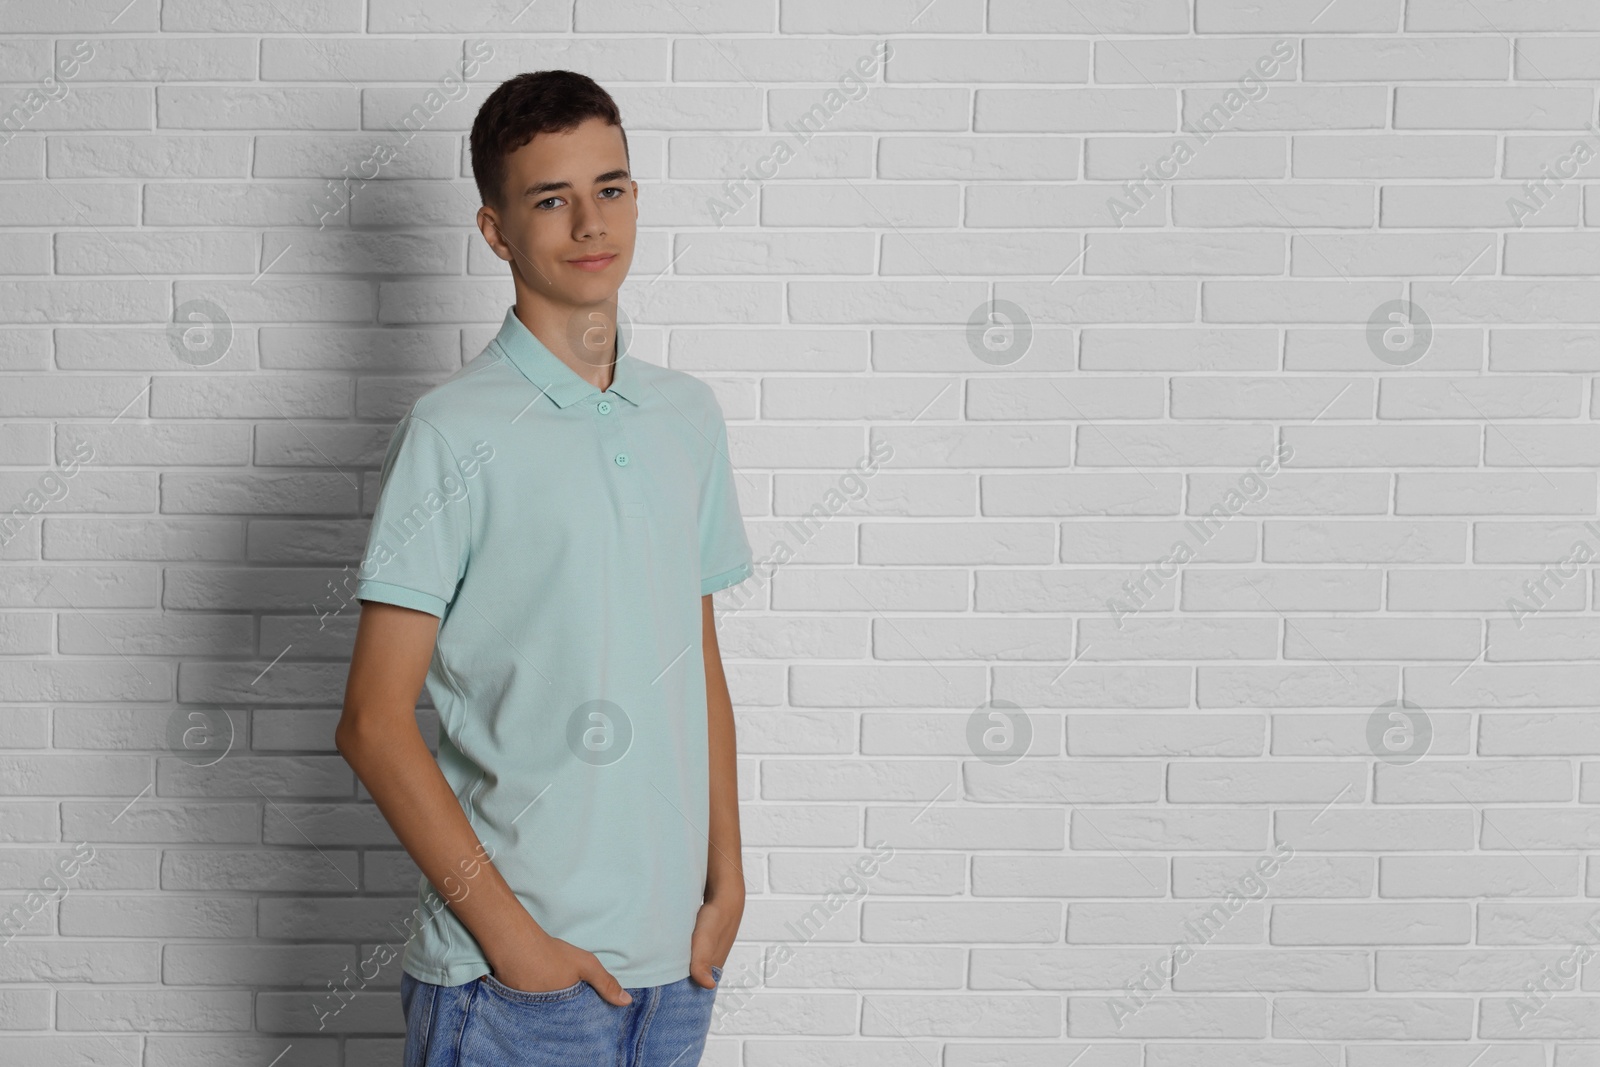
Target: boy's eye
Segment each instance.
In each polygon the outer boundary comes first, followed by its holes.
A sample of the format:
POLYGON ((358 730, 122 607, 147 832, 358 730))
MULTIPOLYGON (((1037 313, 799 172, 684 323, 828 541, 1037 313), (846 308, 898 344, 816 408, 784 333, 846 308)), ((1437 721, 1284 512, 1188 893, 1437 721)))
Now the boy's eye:
MULTIPOLYGON (((555 206, 565 202, 558 196, 554 196, 538 202, 535 206, 537 210, 550 210, 555 206)), ((615 199, 624 195, 626 191, 620 187, 608 187, 600 191, 604 199, 615 199), (615 194, 610 196, 604 194, 615 194)))

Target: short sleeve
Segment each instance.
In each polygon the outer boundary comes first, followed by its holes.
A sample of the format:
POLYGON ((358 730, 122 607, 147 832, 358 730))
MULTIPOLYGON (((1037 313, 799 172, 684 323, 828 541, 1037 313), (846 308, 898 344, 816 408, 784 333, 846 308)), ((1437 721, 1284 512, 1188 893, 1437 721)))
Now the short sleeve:
POLYGON ((469 484, 471 474, 463 470, 442 435, 430 424, 410 414, 397 425, 382 466, 379 493, 356 586, 356 599, 386 602, 444 617, 467 565, 471 531, 469 484))
POLYGON ((708 466, 703 479, 699 507, 699 529, 702 597, 745 580, 752 572, 753 557, 740 510, 728 446, 728 435, 722 412, 713 399, 715 429, 714 446, 709 449, 708 466))

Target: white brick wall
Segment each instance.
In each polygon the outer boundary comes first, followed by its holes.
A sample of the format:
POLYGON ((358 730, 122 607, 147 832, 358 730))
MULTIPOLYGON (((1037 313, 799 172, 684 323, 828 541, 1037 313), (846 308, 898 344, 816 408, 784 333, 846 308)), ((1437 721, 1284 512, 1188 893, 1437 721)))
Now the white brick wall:
POLYGON ((513 292, 477 234, 465 132, 491 87, 522 69, 571 66, 607 84, 625 111, 645 223, 625 300, 643 355, 705 377, 719 391, 757 557, 787 541, 797 557, 723 605, 723 646, 738 710, 749 901, 706 1064, 763 1067, 1600 1065, 1600 969, 1572 969, 1572 951, 1600 939, 1600 713, 1600 634, 1587 555, 1598 547, 1600 264, 1599 4, 1587 0, 413 0, 14 0, 0 8, 0 510, 14 516, 0 561, 0 901, 22 930, 0 948, 0 1062, 35 1065, 375 1067, 399 1062, 398 969, 361 970, 411 908, 415 869, 331 743, 358 611, 349 596, 390 428, 417 395, 481 349, 513 292), (884 41, 888 65, 771 179, 746 187, 720 220, 707 206, 884 41), (796 526, 875 446, 893 448, 861 499, 808 531, 796 526), (1030 340, 992 353, 968 322, 993 299, 1021 309, 1030 340), (1432 339, 1385 349, 1383 305, 1407 299, 1428 316, 1432 339), (881 841, 895 850, 872 877, 850 882, 846 867, 881 841), (746 990, 780 942, 794 953, 746 990), (465 90, 445 79, 477 57, 465 90))

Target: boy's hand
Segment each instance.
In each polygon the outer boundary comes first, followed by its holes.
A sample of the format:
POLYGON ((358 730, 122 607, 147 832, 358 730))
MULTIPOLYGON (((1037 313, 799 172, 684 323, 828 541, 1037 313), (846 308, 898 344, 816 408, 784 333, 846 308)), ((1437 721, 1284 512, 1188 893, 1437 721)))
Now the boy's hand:
POLYGON ((526 992, 547 992, 566 988, 581 980, 588 982, 603 999, 615 1005, 624 1006, 632 1003, 632 997, 600 962, 596 955, 558 938, 547 937, 531 950, 514 951, 505 960, 490 960, 493 978, 510 988, 526 992))
POLYGON ((691 942, 690 978, 703 987, 714 988, 717 983, 711 971, 713 965, 723 967, 736 937, 742 916, 743 900, 741 894, 736 900, 725 897, 710 897, 699 908, 691 942))

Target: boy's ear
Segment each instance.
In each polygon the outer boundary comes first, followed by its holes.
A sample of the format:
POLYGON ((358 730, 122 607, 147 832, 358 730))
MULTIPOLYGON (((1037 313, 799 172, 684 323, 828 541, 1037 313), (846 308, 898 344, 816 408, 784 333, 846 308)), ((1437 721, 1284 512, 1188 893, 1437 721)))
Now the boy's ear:
POLYGON ((480 208, 476 219, 481 233, 485 240, 498 257, 507 260, 506 256, 502 254, 498 241, 499 235, 498 221, 492 210, 485 205, 480 208))

